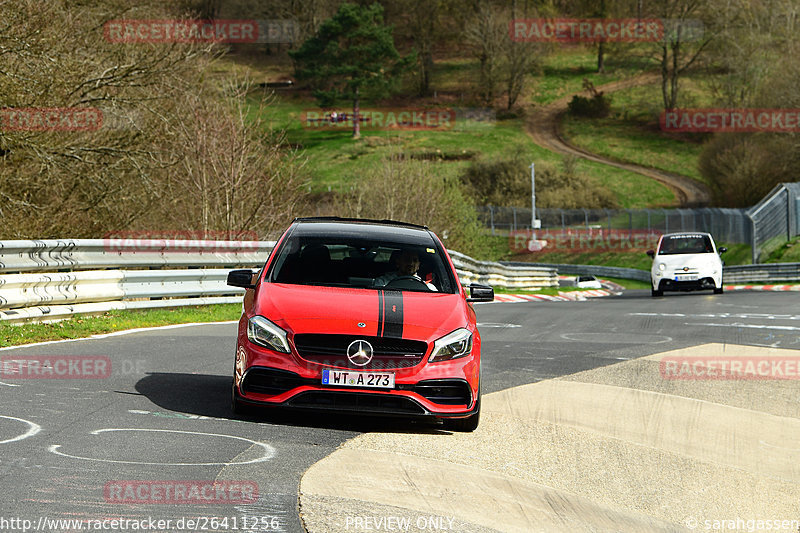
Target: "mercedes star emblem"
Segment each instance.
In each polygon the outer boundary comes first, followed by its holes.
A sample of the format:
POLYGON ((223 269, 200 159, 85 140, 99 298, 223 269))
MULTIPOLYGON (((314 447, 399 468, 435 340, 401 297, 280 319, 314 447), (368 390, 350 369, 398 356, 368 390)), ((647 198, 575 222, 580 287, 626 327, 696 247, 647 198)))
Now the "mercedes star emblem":
POLYGON ((358 366, 365 366, 372 360, 373 354, 373 348, 370 343, 364 340, 354 340, 347 348, 347 357, 352 364, 358 366))

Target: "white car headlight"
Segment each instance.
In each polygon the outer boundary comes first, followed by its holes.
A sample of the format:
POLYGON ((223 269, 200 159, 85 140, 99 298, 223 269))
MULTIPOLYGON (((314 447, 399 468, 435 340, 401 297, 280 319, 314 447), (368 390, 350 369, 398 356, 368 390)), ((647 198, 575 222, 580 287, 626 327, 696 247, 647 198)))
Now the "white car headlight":
POLYGON ((461 328, 435 341, 434 347, 428 362, 437 362, 451 360, 466 356, 471 352, 473 337, 472 333, 468 329, 461 328))
POLYGON ((658 269, 663 272, 666 268, 666 264, 664 263, 659 263, 658 265, 658 269))
POLYGON ((290 353, 286 330, 285 331, 264 317, 258 315, 251 318, 248 323, 248 338, 252 343, 283 353, 290 353))

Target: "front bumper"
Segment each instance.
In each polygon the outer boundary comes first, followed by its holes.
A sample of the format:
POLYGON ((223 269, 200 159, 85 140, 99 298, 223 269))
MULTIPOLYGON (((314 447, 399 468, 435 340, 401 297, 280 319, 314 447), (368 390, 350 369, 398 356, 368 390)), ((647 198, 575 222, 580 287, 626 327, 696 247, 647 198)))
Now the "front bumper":
POLYGON ((697 280, 685 281, 677 281, 668 278, 660 280, 658 284, 658 290, 663 291, 685 291, 708 290, 712 290, 718 288, 718 283, 711 277, 705 277, 697 280))
POLYGON ((333 411, 368 414, 454 418, 469 416, 477 409, 479 374, 479 344, 474 345, 472 355, 455 360, 438 363, 427 363, 427 353, 424 361, 412 368, 382 369, 371 370, 377 372, 393 372, 395 376, 395 389, 341 387, 322 385, 322 370, 331 367, 306 361, 295 354, 279 354, 244 341, 238 348, 234 377, 234 392, 238 401, 254 405, 274 406, 317 411, 333 411))

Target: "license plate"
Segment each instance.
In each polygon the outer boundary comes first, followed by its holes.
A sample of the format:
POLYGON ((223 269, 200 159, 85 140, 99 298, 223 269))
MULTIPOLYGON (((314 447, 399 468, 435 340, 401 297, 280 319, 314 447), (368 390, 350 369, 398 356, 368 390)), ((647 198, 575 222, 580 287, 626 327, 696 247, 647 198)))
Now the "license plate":
POLYGON ((676 275, 675 277, 675 281, 694 281, 698 279, 698 275, 696 274, 684 274, 680 275, 676 275))
POLYGON ((395 373, 361 372, 324 369, 322 373, 322 385, 352 387, 381 388, 394 388, 395 384, 395 373))

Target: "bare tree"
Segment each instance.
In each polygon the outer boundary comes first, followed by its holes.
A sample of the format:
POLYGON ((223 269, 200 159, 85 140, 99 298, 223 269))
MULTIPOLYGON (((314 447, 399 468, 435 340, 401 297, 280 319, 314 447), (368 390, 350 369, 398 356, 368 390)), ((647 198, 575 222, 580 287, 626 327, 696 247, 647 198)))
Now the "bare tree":
POLYGON ((197 221, 199 229, 231 232, 256 231, 262 239, 282 228, 290 221, 302 197, 301 189, 305 184, 294 152, 285 153, 286 147, 282 133, 271 133, 264 118, 268 113, 268 99, 252 109, 245 104, 252 85, 230 83, 223 98, 210 98, 202 94, 192 94, 184 107, 192 111, 179 117, 164 133, 164 138, 178 162, 166 182, 162 196, 177 199, 167 215, 172 224, 179 226, 183 220, 197 221))
POLYGON ((540 66, 542 57, 548 52, 548 45, 544 43, 514 42, 508 32, 508 21, 514 17, 516 6, 510 11, 499 9, 486 2, 480 2, 475 15, 465 32, 465 38, 472 48, 480 63, 480 74, 477 84, 479 96, 487 106, 492 104, 497 96, 503 93, 506 97, 506 106, 509 110, 515 105, 531 74, 540 66))
POLYGON ((505 42, 509 39, 506 21, 502 19, 497 9, 486 2, 480 2, 476 8, 475 15, 465 31, 465 40, 472 47, 473 51, 479 62, 479 78, 477 82, 478 95, 485 104, 492 105, 497 94, 501 59, 505 42))
POLYGON ((658 17, 664 21, 664 36, 656 45, 656 54, 661 73, 661 89, 664 109, 674 109, 678 104, 681 78, 691 68, 713 40, 716 27, 714 23, 715 6, 712 5, 714 0, 663 0, 648 6, 650 16, 658 17))
MULTIPOLYGON (((106 20, 175 18, 182 15, 167 10, 161 2, 139 2, 133 7, 110 0, 66 7, 61 3, 0 1, 5 20, 0 25, 0 54, 4 58, 0 73, 0 97, 7 108, 46 108, 95 109, 104 116, 100 129, 70 131, 0 128, 0 238, 99 237, 106 233, 128 228, 166 229, 163 224, 172 223, 187 229, 204 223, 202 217, 170 218, 186 196, 166 185, 181 178, 181 164, 185 169, 190 156, 175 149, 175 136, 165 135, 171 126, 222 99, 207 76, 208 66, 220 54, 215 46, 202 44, 128 44, 107 42, 102 27, 106 20)), ((280 139, 262 139, 259 149, 273 157, 279 154, 280 139)), ((223 230, 242 218, 224 220, 208 215, 223 230)), ((231 115, 236 108, 222 106, 215 116, 231 115)), ((246 137, 245 133, 238 135, 229 127, 231 139, 246 137)), ((246 164, 262 165, 261 159, 247 159, 246 164)), ((211 181, 221 179, 209 173, 211 181)))

